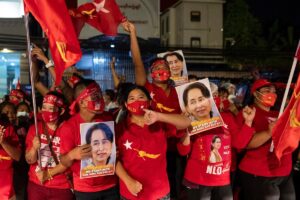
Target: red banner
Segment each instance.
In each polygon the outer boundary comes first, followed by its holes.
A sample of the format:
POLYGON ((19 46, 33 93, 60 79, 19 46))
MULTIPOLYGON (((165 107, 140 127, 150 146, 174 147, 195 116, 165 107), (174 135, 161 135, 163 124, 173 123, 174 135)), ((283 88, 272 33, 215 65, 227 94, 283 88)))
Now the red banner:
POLYGON ((64 70, 68 67, 73 65, 80 60, 82 54, 78 40, 67 8, 64 0, 57 0, 53 1, 47 0, 24 0, 25 10, 30 12, 40 24, 43 30, 47 36, 49 41, 49 45, 52 57, 55 64, 56 82, 55 84, 58 85, 61 81, 64 70))
POLYGON ((124 17, 115 1, 116 0, 95 0, 91 3, 87 3, 79 6, 77 10, 71 9, 70 14, 73 18, 73 22, 78 36, 83 26, 83 21, 87 23, 106 35, 113 36, 117 35, 117 29, 120 23, 126 21, 126 17, 124 17))
POLYGON ((274 127, 272 132, 272 136, 274 144, 275 153, 278 159, 279 159, 283 156, 282 155, 290 153, 294 151, 298 146, 300 139, 300 75, 299 73, 297 83, 292 96, 288 105, 274 127))

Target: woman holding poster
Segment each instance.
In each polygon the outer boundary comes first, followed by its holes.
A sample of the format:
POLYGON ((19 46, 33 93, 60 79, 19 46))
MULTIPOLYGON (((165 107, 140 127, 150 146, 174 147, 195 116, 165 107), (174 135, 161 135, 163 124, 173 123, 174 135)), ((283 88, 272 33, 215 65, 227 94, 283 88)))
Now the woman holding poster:
POLYGON ((190 124, 190 120, 185 116, 178 114, 166 114, 148 110, 150 107, 150 94, 144 87, 133 85, 125 95, 126 102, 124 106, 127 108, 128 114, 127 119, 120 124, 118 128, 118 132, 120 135, 117 143, 119 151, 119 161, 117 165, 116 172, 120 179, 120 189, 121 199, 140 200, 170 199, 170 189, 166 168, 167 160, 166 162, 167 140, 167 136, 176 136, 177 132, 177 129, 184 129, 190 124))
POLYGON ((250 140, 253 135, 254 131, 251 127, 255 113, 255 109, 253 110, 247 107, 243 111, 243 116, 245 120, 245 124, 241 127, 237 126, 234 119, 231 114, 225 113, 218 114, 222 117, 225 125, 216 127, 209 123, 213 117, 212 107, 213 103, 209 99, 211 95, 209 90, 204 83, 196 82, 186 87, 183 93, 183 100, 187 110, 203 127, 198 134, 187 133, 177 145, 180 155, 189 155, 186 168, 183 182, 187 189, 188 199, 194 200, 216 198, 214 199, 227 200, 233 199, 230 183, 231 149, 232 145, 233 146, 239 149, 243 148, 247 145, 244 141, 250 140), (205 128, 202 124, 206 124, 210 128, 205 128))

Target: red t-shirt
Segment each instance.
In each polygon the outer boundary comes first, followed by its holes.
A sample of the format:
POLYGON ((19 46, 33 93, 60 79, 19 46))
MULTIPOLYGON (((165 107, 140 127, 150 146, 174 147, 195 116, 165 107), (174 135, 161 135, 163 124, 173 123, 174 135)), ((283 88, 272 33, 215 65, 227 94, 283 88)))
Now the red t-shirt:
POLYGON ((176 135, 176 128, 173 126, 158 122, 152 125, 141 127, 131 122, 129 117, 118 126, 118 132, 120 135, 117 142, 118 146, 120 160, 128 174, 133 178, 141 183, 143 187, 142 191, 138 193, 138 196, 133 196, 128 190, 124 182, 120 179, 120 194, 127 199, 135 200, 137 199, 146 200, 156 200, 163 197, 169 193, 169 184, 166 169, 166 165, 167 135, 176 135))
MULTIPOLYGON (((13 160, 8 154, 2 147, 0 144, 0 194, 0 199, 7 199, 11 198, 14 194, 13 185, 13 171, 12 166, 13 160)), ((14 129, 12 126, 7 126, 4 135, 3 139, 7 141, 12 145, 20 149, 19 141, 18 140, 18 136, 15 134, 14 129)))
POLYGON ((166 95, 165 91, 160 87, 152 83, 150 83, 147 81, 145 85, 145 87, 149 92, 152 99, 151 106, 154 110, 163 113, 168 113, 179 114, 182 112, 181 111, 176 90, 173 86, 167 86, 170 88, 170 92, 169 95, 166 95))
MULTIPOLYGON (((158 112, 165 113, 179 114, 181 113, 181 109, 179 103, 177 94, 176 90, 173 86, 169 85, 170 92, 168 96, 163 89, 153 83, 148 83, 150 82, 146 81, 145 87, 149 92, 152 99, 151 104, 152 109, 158 112)), ((178 143, 178 138, 174 137, 170 137, 172 138, 168 138, 168 151, 177 151, 176 147, 177 141, 178 143)))
MULTIPOLYGON (((275 152, 270 152, 271 138, 270 140, 258 148, 252 149, 247 150, 246 153, 240 163, 239 167, 242 171, 258 176, 270 177, 285 176, 289 175, 291 171, 292 165, 292 158, 291 154, 283 155, 281 159, 280 164, 279 163, 274 153, 275 152)), ((278 111, 270 111, 268 112, 256 106, 255 105, 256 111, 255 117, 253 121, 252 127, 254 127, 256 132, 268 130, 269 118, 278 118, 278 111)), ((243 120, 242 117, 242 113, 238 113, 238 120, 240 124, 243 120)))
MULTIPOLYGON (((108 189, 115 186, 117 182, 117 179, 115 175, 106 176, 91 178, 80 179, 80 160, 75 160, 71 166, 71 170, 73 174, 74 190, 82 192, 97 192, 108 189)), ((86 123, 81 117, 79 113, 73 116, 67 121, 63 124, 60 130, 62 138, 61 143, 60 153, 65 154, 81 144, 80 137, 80 123, 86 123)), ((112 121, 112 117, 110 113, 106 112, 98 116, 94 120, 94 122, 108 121, 112 121)))
POLYGON ((246 140, 252 137, 254 130, 250 127, 243 125, 241 129, 236 125, 233 117, 225 113, 221 113, 225 126, 216 128, 191 136, 191 143, 188 145, 183 145, 182 143, 178 143, 177 147, 181 155, 185 155, 189 154, 189 159, 188 159, 184 177, 186 180, 194 184, 200 185, 211 186, 221 186, 230 184, 231 151, 232 146, 239 148, 241 144, 240 141, 246 140))
MULTIPOLYGON (((53 176, 53 179, 47 181, 42 184, 40 182, 36 175, 36 172, 40 170, 40 168, 38 164, 38 162, 35 163, 30 165, 29 173, 29 180, 35 183, 36 184, 51 188, 63 189, 67 189, 71 187, 64 173, 53 176)), ((38 121, 38 131, 40 139, 41 145, 40 152, 41 164, 42 170, 46 170, 54 168, 56 165, 54 159, 50 150, 49 144, 47 140, 47 136, 43 128, 43 124, 42 121, 38 121)), ((54 152, 56 155, 57 159, 59 159, 60 153, 60 145, 61 137, 56 133, 60 132, 58 130, 56 131, 49 129, 47 125, 46 124, 47 131, 49 135, 50 140, 52 140, 52 148, 54 152)), ((35 127, 33 124, 29 129, 26 139, 26 151, 30 151, 33 145, 33 138, 34 138, 36 134, 35 127)))

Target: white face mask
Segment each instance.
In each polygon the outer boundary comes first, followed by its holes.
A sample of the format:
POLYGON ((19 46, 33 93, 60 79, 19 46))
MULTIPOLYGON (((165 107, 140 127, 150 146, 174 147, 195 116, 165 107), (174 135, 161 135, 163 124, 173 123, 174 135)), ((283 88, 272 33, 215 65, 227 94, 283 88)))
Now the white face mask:
POLYGON ((21 111, 17 112, 17 117, 22 117, 20 116, 28 117, 29 115, 30 114, 25 111, 21 112, 19 112, 21 111))

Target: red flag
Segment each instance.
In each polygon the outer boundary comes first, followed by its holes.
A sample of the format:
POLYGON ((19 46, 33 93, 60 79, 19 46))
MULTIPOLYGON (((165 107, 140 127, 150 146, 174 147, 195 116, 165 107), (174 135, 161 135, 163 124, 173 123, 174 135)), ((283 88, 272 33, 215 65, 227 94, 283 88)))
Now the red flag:
POLYGON ((95 0, 91 3, 87 3, 82 5, 78 7, 77 12, 71 13, 71 17, 75 18, 75 22, 74 24, 77 30, 77 32, 78 36, 80 32, 82 27, 82 20, 89 24, 101 32, 106 35, 113 36, 117 35, 117 29, 119 24, 122 22, 126 21, 126 17, 124 17, 115 1, 116 0, 95 0))
POLYGON ((272 138, 274 143, 274 147, 275 153, 278 159, 280 160, 281 156, 293 152, 297 147, 299 143, 300 139, 300 74, 299 74, 295 89, 294 88, 293 94, 288 105, 283 113, 275 125, 272 132, 272 138))
POLYGON ((78 40, 73 26, 71 20, 69 13, 64 0, 57 0, 53 1, 47 0, 24 0, 26 11, 30 11, 37 21, 38 21, 49 40, 49 45, 51 52, 51 54, 55 64, 56 81, 55 85, 59 85, 62 78, 63 73, 66 68, 75 64, 80 59, 82 54, 78 40))

